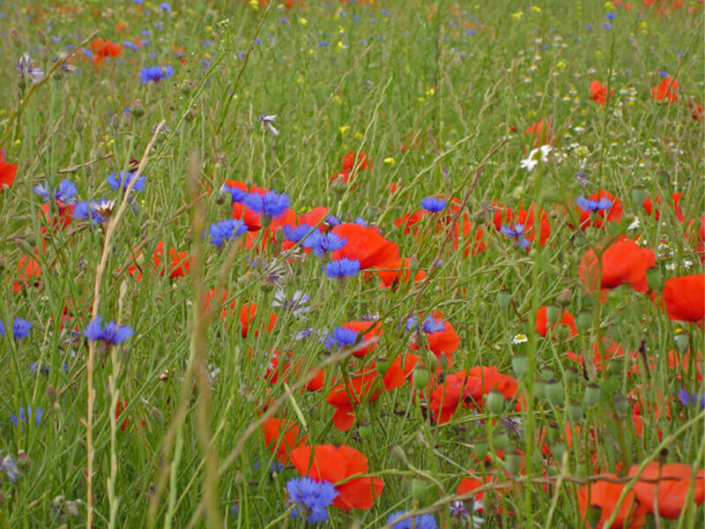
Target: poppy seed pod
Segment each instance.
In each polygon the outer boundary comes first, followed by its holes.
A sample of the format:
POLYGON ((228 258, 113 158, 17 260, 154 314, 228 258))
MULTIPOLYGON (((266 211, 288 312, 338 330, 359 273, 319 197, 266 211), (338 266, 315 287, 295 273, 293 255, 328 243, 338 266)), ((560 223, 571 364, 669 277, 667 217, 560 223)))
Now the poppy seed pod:
POLYGON ((490 413, 498 415, 502 413, 504 410, 505 401, 504 396, 500 391, 494 389, 487 395, 486 402, 487 408, 490 412, 490 413))
POLYGON ((545 382, 550 382, 555 379, 555 373, 553 370, 549 369, 545 369, 540 372, 541 379, 545 382))
POLYGON ((546 397, 550 404, 557 406, 563 403, 565 399, 565 394, 563 386, 560 382, 554 380, 546 384, 545 391, 546 397))
POLYGON ((512 451, 511 453, 506 454, 505 459, 505 468, 511 475, 516 477, 520 474, 521 470, 522 463, 522 459, 521 455, 512 451))
POLYGON ((508 435, 504 433, 497 435, 493 437, 493 442, 495 449, 506 450, 510 445, 510 440, 508 435))
POLYGON ((399 446, 394 446, 391 450, 391 454, 392 458, 402 463, 406 463, 408 459, 403 449, 399 446))
POLYGON ((534 382, 533 390, 534 396, 537 399, 543 399, 545 396, 545 392, 546 384, 542 380, 538 380, 534 382))
POLYGON ((565 341, 570 337, 570 329, 565 325, 560 325, 556 327, 555 332, 555 336, 560 342, 564 342, 565 341))
POLYGON ((473 449, 476 459, 483 460, 487 456, 488 450, 488 443, 483 442, 473 444, 473 449))
POLYGON ((636 186, 632 189, 631 194, 632 200, 635 208, 642 208, 645 201, 648 197, 648 193, 646 189, 642 186, 636 186))
POLYGON ((386 374, 389 369, 391 365, 390 361, 386 359, 379 359, 376 363, 376 369, 379 374, 383 376, 386 374))
POLYGON ((602 507, 595 505, 590 505, 587 510, 586 517, 586 522, 587 526, 594 529, 598 527, 602 517, 602 507))
POLYGON ((528 358, 525 356, 518 356, 513 358, 512 359, 512 367, 515 373, 518 378, 523 378, 528 370, 528 358))
POLYGON ((588 384, 588 386, 585 390, 585 394, 583 397, 583 404, 589 408, 595 407, 600 400, 601 393, 600 388, 597 384, 588 384))
POLYGON ((557 322, 560 315, 560 309, 555 306, 548 306, 546 315, 548 324, 552 326, 557 322))
POLYGON ((511 303, 512 297, 512 293, 505 291, 501 291, 497 296, 498 304, 501 310, 506 311, 511 303))
POLYGON ((688 352, 689 348, 689 338, 687 334, 681 332, 675 336, 676 347, 679 353, 684 353, 688 352))
POLYGON ((562 444, 558 444, 551 447, 551 453, 555 461, 561 463, 566 452, 566 447, 562 444))
POLYGON ((629 410, 630 407, 628 399, 623 395, 616 395, 613 400, 613 405, 616 412, 621 416, 625 416, 629 410))
POLYGON ((417 367, 414 371, 412 378, 413 383, 415 388, 420 391, 426 388, 430 380, 430 374, 429 370, 423 367, 417 367))
POLYGON ((661 292, 664 287, 665 281, 661 272, 659 268, 655 267, 651 267, 646 272, 646 279, 649 289, 655 292, 661 292))
POLYGON ((567 368, 565 372, 565 379, 567 383, 575 383, 578 379, 578 375, 577 371, 573 368, 567 368))
POLYGON ((569 289, 565 289, 557 296, 556 301, 560 307, 564 308, 568 307, 572 301, 572 293, 569 289))
POLYGON ((589 312, 581 311, 576 318, 576 326, 580 333, 586 333, 591 329, 592 325, 592 316, 589 312))
POLYGON ((373 435, 373 431, 371 426, 369 425, 363 425, 365 426, 360 426, 358 430, 359 433, 361 438, 366 441, 370 441, 372 439, 373 435))
POLYGON ((583 413, 583 409, 581 405, 570 405, 568 408, 568 416, 571 422, 572 423, 576 423, 582 419, 583 413))

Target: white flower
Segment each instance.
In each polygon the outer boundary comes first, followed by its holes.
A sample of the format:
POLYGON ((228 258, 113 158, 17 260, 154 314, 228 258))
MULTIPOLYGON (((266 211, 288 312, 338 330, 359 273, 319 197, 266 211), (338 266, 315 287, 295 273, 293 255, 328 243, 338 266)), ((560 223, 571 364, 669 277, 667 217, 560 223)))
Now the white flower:
POLYGON ((639 218, 638 217, 634 217, 634 219, 632 223, 628 226, 627 230, 635 230, 635 229, 639 228, 640 224, 639 218))
POLYGON ((530 173, 540 161, 544 163, 548 161, 548 155, 552 152, 552 147, 549 145, 542 145, 541 147, 531 150, 529 154, 528 158, 521 161, 521 168, 526 168, 530 173))
POLYGON ((517 344, 524 343, 528 342, 528 337, 524 334, 518 334, 512 338, 512 344, 517 344))
POLYGON ((279 135, 279 131, 271 124, 277 119, 277 115, 263 114, 257 117, 258 121, 262 122, 264 126, 268 129, 270 133, 274 135, 275 137, 279 135))

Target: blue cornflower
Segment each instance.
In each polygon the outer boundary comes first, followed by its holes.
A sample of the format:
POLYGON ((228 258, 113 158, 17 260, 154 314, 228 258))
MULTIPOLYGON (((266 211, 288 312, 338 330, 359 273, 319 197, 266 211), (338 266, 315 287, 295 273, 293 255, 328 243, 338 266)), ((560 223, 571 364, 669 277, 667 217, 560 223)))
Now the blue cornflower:
POLYGON ((581 194, 576 200, 576 204, 585 211, 593 212, 607 210, 613 206, 613 202, 609 198, 605 197, 598 200, 588 199, 584 198, 581 194))
POLYGON ((236 203, 234 202, 242 203, 245 199, 247 195, 247 191, 234 186, 222 185, 221 192, 230 194, 231 198, 231 203, 236 203))
POLYGON ((393 529, 437 529, 438 526, 434 517, 430 514, 424 514, 404 519, 404 520, 397 523, 393 521, 408 513, 403 511, 399 511, 391 514, 387 519, 387 524, 390 524, 393 529))
MULTIPOLYGON (((9 454, 0 459, 0 471, 4 472, 11 483, 14 483, 20 475, 18 468, 17 462, 13 460, 9 454)), ((0 454, 2 454, 1 450, 0 454)))
POLYGON ((317 230, 310 236, 301 243, 305 247, 313 250, 313 254, 317 256, 322 256, 339 249, 343 248, 347 242, 347 238, 343 238, 332 232, 324 234, 317 230))
POLYGON ((421 207, 430 212, 440 212, 444 210, 448 201, 434 197, 425 197, 421 202, 421 207))
POLYGON ((292 517, 306 516, 306 523, 318 523, 328 521, 328 516, 327 507, 330 506, 338 494, 333 484, 327 481, 317 481, 307 477, 291 479, 287 484, 288 504, 293 504, 297 507, 292 513, 292 517))
POLYGON ((360 226, 366 227, 370 224, 365 219, 361 217, 357 217, 355 220, 355 224, 359 225, 360 226))
POLYGON ((329 46, 329 42, 327 41, 320 41, 319 43, 319 47, 325 47, 329 46))
POLYGON ((80 202, 75 205, 72 215, 73 219, 88 221, 86 220, 91 220, 94 226, 102 223, 106 221, 106 217, 100 214, 98 211, 111 209, 111 202, 103 198, 97 201, 93 200, 80 202))
POLYGON ((268 191, 265 194, 253 193, 248 194, 244 201, 244 205, 251 210, 271 218, 280 218, 289 207, 289 196, 284 194, 279 194, 273 191, 268 191))
POLYGON ((344 258, 342 259, 332 261, 326 264, 325 269, 326 273, 329 278, 342 279, 346 277, 351 277, 357 275, 360 269, 361 263, 357 260, 344 258))
POLYGON ((163 79, 171 77, 173 74, 173 70, 172 66, 168 65, 166 66, 157 66, 147 67, 143 68, 140 72, 140 79, 142 83, 147 83, 152 82, 157 83, 163 79))
POLYGON ((282 229, 284 234, 285 240, 295 243, 297 243, 303 239, 312 229, 313 227, 305 223, 298 226, 285 225, 282 229))
POLYGON ((435 318, 433 315, 428 315, 425 319, 422 325, 422 329, 424 333, 429 334, 439 332, 443 332, 445 329, 445 323, 443 320, 435 318))
POLYGON ((687 390, 683 389, 676 394, 681 403, 685 406, 695 405, 698 404, 700 408, 705 408, 705 393, 700 394, 696 393, 690 394, 687 390))
MULTIPOLYGON (((24 338, 29 335, 32 325, 32 323, 22 318, 15 318, 13 322, 12 327, 13 335, 16 340, 20 340, 24 338)), ((3 322, 0 320, 0 336, 6 336, 6 330, 3 322)))
POLYGON ((30 365, 30 370, 32 374, 37 374, 38 372, 43 375, 48 376, 50 371, 49 365, 45 363, 46 364, 40 365, 39 363, 35 362, 31 362, 30 365))
POLYGON ((465 519, 468 515, 467 509, 463 501, 454 501, 450 503, 449 509, 449 513, 451 517, 458 519, 465 519))
POLYGON ((607 13, 606 16, 606 18, 611 20, 616 19, 617 15, 614 13, 607 13))
POLYGON ((513 229, 509 226, 502 225, 500 231, 506 236, 511 239, 515 239, 518 243, 521 248, 524 249, 528 248, 530 246, 530 242, 524 237, 524 224, 516 223, 513 229))
POLYGON ((217 247, 221 247, 226 242, 242 235, 247 231, 247 227, 242 220, 226 219, 210 226, 208 234, 209 234, 210 243, 217 247))
POLYGON ((34 186, 33 191, 37 194, 43 197, 45 202, 49 202, 52 200, 69 204, 74 203, 74 198, 78 191, 75 183, 65 179, 60 182, 58 189, 52 190, 49 187, 47 182, 34 186))
POLYGON ((39 427, 41 423, 43 412, 42 408, 36 408, 34 411, 31 406, 27 405, 29 406, 19 408, 18 415, 11 414, 11 418, 12 422, 16 425, 20 424, 20 421, 23 424, 31 424, 33 418, 34 416, 34 426, 39 427))
MULTIPOLYGON (((136 176, 136 172, 132 171, 120 171, 119 173, 113 172, 106 177, 106 180, 112 189, 116 191, 121 188, 125 191, 136 176)), ((140 191, 144 190, 146 179, 145 175, 140 175, 134 184, 133 191, 140 191)))
POLYGON ((328 336, 325 340, 324 344, 326 348, 330 350, 336 348, 345 348, 354 345, 358 338, 358 332, 354 330, 340 326, 333 330, 333 334, 328 336))
POLYGON ((129 325, 120 325, 113 321, 107 323, 103 327, 101 316, 97 315, 95 319, 90 322, 83 332, 84 336, 90 341, 102 341, 106 343, 115 345, 121 343, 134 334, 134 330, 129 325))
POLYGON ((329 226, 334 228, 342 224, 343 223, 341 219, 334 215, 328 215, 326 218, 325 223, 329 226))
POLYGON ((167 12, 171 11, 171 6, 167 3, 161 3, 160 6, 159 6, 162 11, 167 12))

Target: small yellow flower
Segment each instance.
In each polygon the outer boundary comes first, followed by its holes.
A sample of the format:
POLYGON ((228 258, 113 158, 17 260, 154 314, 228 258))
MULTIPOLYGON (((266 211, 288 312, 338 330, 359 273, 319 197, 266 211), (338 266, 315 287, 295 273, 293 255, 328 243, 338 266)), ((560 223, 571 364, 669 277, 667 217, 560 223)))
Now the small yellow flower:
POLYGON ((435 95, 435 88, 430 88, 425 91, 425 95, 429 97, 435 95))
POLYGON ((361 138, 363 135, 360 131, 356 131, 358 132, 355 132, 354 137, 357 139, 361 138))
POLYGON ((341 135, 345 135, 346 133, 350 128, 350 126, 346 125, 339 127, 339 130, 341 135))
POLYGON ((541 13, 541 8, 537 6, 532 6, 532 10, 536 13, 541 13))
POLYGON ((424 102, 425 100, 425 98, 423 97, 419 97, 418 100, 420 102, 424 102))
POLYGON ((21 144, 21 139, 17 139, 13 142, 14 146, 15 144, 16 146, 21 144))
POLYGON ((300 16, 299 21, 302 25, 307 25, 308 21, 306 18, 300 16))
POLYGON ((250 0, 249 5, 254 9, 259 9, 259 4, 258 0, 250 0))
POLYGON ((519 11, 517 12, 516 12, 511 15, 514 20, 520 20, 523 15, 523 11, 519 11))
POLYGON ((388 157, 383 160, 385 164, 390 165, 395 165, 396 162, 394 158, 392 157, 388 157))
POLYGON ((347 47, 342 41, 338 41, 337 46, 337 47, 339 50, 346 49, 347 47))
POLYGON ((233 94, 231 98, 232 100, 236 100, 238 97, 238 95, 237 94, 233 94))

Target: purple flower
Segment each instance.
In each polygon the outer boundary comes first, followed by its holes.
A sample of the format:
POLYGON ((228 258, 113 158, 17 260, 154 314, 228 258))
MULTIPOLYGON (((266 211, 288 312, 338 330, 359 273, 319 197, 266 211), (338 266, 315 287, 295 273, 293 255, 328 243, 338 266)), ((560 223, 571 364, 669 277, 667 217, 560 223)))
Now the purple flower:
POLYGON ((327 349, 331 350, 335 348, 345 348, 354 345, 358 338, 358 332, 341 326, 336 328, 333 332, 333 334, 328 336, 325 340, 324 344, 327 349))
MULTIPOLYGON (((136 172, 130 171, 122 171, 118 173, 113 172, 107 176, 106 180, 112 189, 116 191, 121 188, 125 191, 136 176, 136 172)), ((144 190, 146 179, 144 175, 140 175, 134 184, 133 191, 140 191, 144 190)))
POLYGON ((336 250, 343 248, 348 241, 334 233, 322 233, 317 230, 303 241, 302 245, 307 248, 312 249, 314 255, 319 256, 323 256, 336 250))
POLYGON ((307 224, 302 224, 298 226, 286 225, 282 227, 285 239, 290 242, 297 243, 303 239, 312 229, 313 227, 307 224))
POLYGON ((173 74, 173 70, 172 66, 169 65, 165 66, 155 66, 143 68, 140 72, 140 79, 142 83, 148 83, 152 82, 157 83, 163 79, 171 77, 173 74))
POLYGON ((327 481, 317 481, 307 477, 291 479, 287 484, 288 503, 296 505, 296 509, 292 513, 292 517, 297 518, 305 515, 307 523, 320 523, 328 520, 328 516, 327 507, 330 506, 338 494, 333 484, 327 481))
POLYGON ((242 220, 226 219, 210 226, 208 234, 210 243, 217 247, 221 247, 226 242, 242 235, 247 231, 247 227, 242 220))
POLYGON ((446 200, 439 199, 435 197, 426 197, 421 202, 421 206, 426 210, 434 213, 443 211, 445 209, 447 202, 446 200))
POLYGON ((684 406, 697 405, 701 408, 705 408, 705 393, 700 394, 696 393, 690 394, 687 390, 683 389, 677 393, 677 397, 684 406))
POLYGON ((358 260, 343 258, 344 259, 334 260, 326 264, 325 269, 326 273, 329 278, 339 279, 343 279, 346 277, 351 277, 357 275, 360 269, 361 264, 358 260))
POLYGON ((60 183, 58 189, 51 190, 46 182, 37 185, 33 187, 33 191, 37 194, 43 197, 45 202, 49 202, 53 200, 64 203, 71 204, 74 202, 74 198, 77 193, 77 187, 73 182, 64 179, 60 183))
POLYGON ((84 336, 90 341, 101 341, 106 343, 115 345, 123 342, 134 334, 134 330, 129 325, 120 325, 113 321, 109 322, 103 326, 101 316, 97 315, 95 319, 90 322, 83 332, 84 336))
POLYGON ((247 195, 247 191, 234 186, 222 185, 221 192, 230 194, 231 198, 231 203, 236 203, 234 202, 242 203, 245 199, 247 195))
POLYGON ((387 519, 387 523, 394 529, 437 529, 438 525, 434 517, 430 514, 425 514, 409 517, 400 522, 394 523, 395 520, 406 514, 404 511, 399 511, 391 514, 387 519))
POLYGON ((511 239, 515 239, 519 243, 520 248, 525 249, 529 247, 530 243, 524 236, 524 224, 516 223, 513 229, 509 226, 502 225, 500 231, 506 236, 511 239))
POLYGON ((248 194, 244 201, 244 205, 251 210, 271 218, 280 218, 289 207, 289 197, 283 194, 279 194, 273 191, 268 191, 265 194, 253 193, 248 194))
POLYGON ((106 221, 106 217, 100 214, 99 211, 104 210, 111 209, 112 203, 106 199, 103 198, 97 201, 93 200, 80 202, 75 205, 72 215, 74 219, 87 221, 90 220, 94 226, 101 224, 106 221))
MULTIPOLYGON (((13 483, 16 481, 20 474, 17 463, 12 458, 9 454, 0 459, 0 471, 4 472, 11 483, 13 483)), ((0 450, 0 455, 2 452, 0 450)))
MULTIPOLYGON (((20 340, 24 338, 29 335, 32 325, 32 323, 22 318, 15 318, 13 322, 12 327, 13 336, 16 340, 20 340)), ((6 336, 6 331, 5 326, 1 320, 0 322, 0 336, 6 336)))
POLYGON ((580 195, 576 200, 576 204, 583 210, 593 212, 607 210, 613 207, 613 202, 609 198, 605 197, 598 200, 587 199, 580 195))
POLYGON ((31 406, 27 405, 29 406, 19 408, 18 415, 11 414, 11 419, 14 424, 17 425, 21 423, 23 424, 30 424, 34 416, 34 427, 40 427, 43 411, 40 407, 33 410, 31 406))

